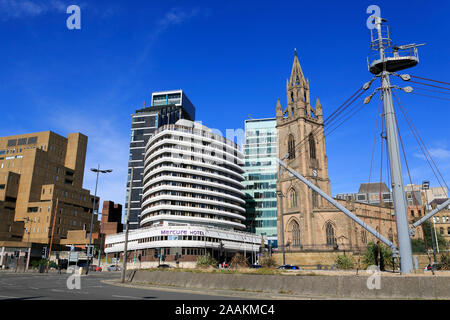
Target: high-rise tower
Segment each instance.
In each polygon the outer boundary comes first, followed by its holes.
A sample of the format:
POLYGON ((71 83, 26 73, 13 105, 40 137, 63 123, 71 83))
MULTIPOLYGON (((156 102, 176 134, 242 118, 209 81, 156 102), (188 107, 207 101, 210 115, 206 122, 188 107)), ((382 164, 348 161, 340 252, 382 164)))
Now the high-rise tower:
POLYGON ((195 120, 195 108, 182 90, 174 90, 170 91, 156 92, 152 93, 152 100, 151 107, 144 107, 131 115, 131 129, 130 152, 128 166, 127 188, 125 206, 125 215, 127 214, 128 206, 128 199, 130 192, 131 167, 134 168, 130 207, 130 229, 135 229, 139 227, 141 209, 142 189, 142 183, 144 171, 144 159, 145 147, 151 134, 158 128, 167 124, 173 124, 180 119, 195 120))

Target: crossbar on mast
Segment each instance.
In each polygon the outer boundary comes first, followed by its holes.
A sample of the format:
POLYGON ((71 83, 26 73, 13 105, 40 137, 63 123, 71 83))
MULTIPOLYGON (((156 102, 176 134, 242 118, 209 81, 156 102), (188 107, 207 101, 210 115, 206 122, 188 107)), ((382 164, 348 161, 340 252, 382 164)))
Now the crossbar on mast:
POLYGON ((450 197, 449 199, 440 205, 438 206, 432 211, 427 214, 419 220, 412 224, 412 228, 410 230, 410 234, 413 235, 415 234, 414 229, 421 225, 423 223, 430 218, 439 212, 444 209, 449 205, 450 205, 450 197))

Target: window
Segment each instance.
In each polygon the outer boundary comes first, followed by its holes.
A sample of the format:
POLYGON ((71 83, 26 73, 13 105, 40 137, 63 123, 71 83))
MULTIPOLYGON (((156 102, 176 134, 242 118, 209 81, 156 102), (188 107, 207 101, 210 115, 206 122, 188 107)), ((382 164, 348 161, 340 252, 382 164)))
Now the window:
POLYGON ((414 217, 414 210, 411 210, 411 216, 414 217))
POLYGON ((291 133, 288 139, 288 151, 289 155, 288 159, 294 159, 295 157, 295 140, 291 133))
POLYGON ((300 230, 299 225, 296 221, 292 221, 291 226, 292 240, 293 246, 300 246, 300 230))
POLYGON ((388 235, 389 241, 393 242, 393 232, 391 227, 388 232, 388 235))
POLYGON ((312 159, 316 159, 316 154, 315 141, 312 133, 310 133, 309 138, 310 157, 312 159))
POLYGON ((440 234, 443 235, 444 235, 444 228, 442 227, 440 227, 440 234))
POLYGON ((32 137, 28 138, 28 144, 33 144, 37 143, 37 137, 32 137))
POLYGON ((361 240, 363 244, 366 244, 367 242, 367 234, 365 230, 362 230, 361 233, 361 240))
POLYGON ((336 243, 335 233, 333 225, 329 222, 326 225, 326 244, 329 245, 335 245, 336 243))
POLYGON ((12 140, 8 140, 7 145, 9 147, 18 145, 17 144, 17 139, 10 139, 12 140))
POLYGON ((289 195, 290 199, 290 208, 294 208, 297 207, 298 203, 297 205, 297 195, 295 189, 292 188, 290 191, 289 195))
POLYGON ((312 190, 312 200, 313 208, 317 208, 318 206, 318 193, 316 191, 312 190))

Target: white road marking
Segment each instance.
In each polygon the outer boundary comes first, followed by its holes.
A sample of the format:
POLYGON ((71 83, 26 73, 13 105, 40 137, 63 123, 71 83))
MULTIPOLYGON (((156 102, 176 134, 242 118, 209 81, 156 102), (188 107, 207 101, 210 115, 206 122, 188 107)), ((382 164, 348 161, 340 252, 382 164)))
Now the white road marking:
POLYGON ((139 297, 126 296, 116 295, 112 295, 112 297, 124 298, 137 299, 143 299, 139 297))

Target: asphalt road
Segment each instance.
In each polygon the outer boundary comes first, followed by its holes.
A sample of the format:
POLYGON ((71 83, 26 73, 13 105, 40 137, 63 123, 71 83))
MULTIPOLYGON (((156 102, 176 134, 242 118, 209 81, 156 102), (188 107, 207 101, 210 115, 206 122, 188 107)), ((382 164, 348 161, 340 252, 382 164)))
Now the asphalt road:
MULTIPOLYGON (((150 300, 221 300, 240 299, 235 296, 222 296, 214 294, 201 294, 184 290, 169 289, 163 288, 138 288, 119 286, 103 282, 103 280, 116 280, 120 279, 120 272, 91 272, 88 276, 82 275, 80 278, 80 289, 75 288, 69 289, 67 285, 67 281, 70 275, 66 273, 61 274, 53 273, 44 274, 34 273, 20 273, 0 272, 0 300, 51 300, 55 299, 62 300, 90 300, 94 299, 99 300, 141 300, 145 299, 150 300)), ((72 287, 77 282, 72 281, 72 287)))

